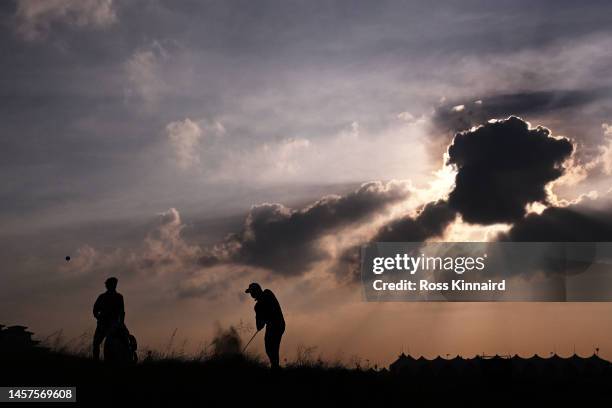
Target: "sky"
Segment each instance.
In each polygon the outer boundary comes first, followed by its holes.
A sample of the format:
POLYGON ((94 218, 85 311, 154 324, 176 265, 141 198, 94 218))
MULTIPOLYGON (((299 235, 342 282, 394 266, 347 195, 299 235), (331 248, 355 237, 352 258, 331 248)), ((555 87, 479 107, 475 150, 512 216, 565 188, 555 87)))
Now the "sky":
POLYGON ((386 365, 402 351, 428 356, 485 353, 591 354, 596 346, 606 358, 612 358, 612 307, 606 303, 365 303, 355 273, 355 249, 365 243, 385 240, 490 241, 612 241, 612 216, 609 193, 612 170, 612 34, 610 2, 528 1, 436 1, 209 1, 19 0, 0 3, 0 204, 0 324, 24 324, 43 337, 62 328, 68 340, 96 327, 90 308, 108 276, 115 275, 126 301, 126 322, 143 346, 164 350, 175 328, 177 342, 194 351, 225 327, 239 324, 247 338, 254 320, 252 300, 243 291, 252 280, 274 290, 282 305, 288 324, 280 355, 291 360, 300 346, 313 347, 327 359, 358 357, 386 365))

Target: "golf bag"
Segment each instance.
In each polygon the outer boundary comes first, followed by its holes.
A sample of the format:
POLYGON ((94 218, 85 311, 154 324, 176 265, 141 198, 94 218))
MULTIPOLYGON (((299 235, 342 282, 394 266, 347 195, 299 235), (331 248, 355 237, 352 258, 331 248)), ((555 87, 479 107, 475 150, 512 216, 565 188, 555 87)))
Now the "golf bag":
POLYGON ((110 329, 106 337, 104 344, 104 360, 110 362, 131 363, 135 363, 138 361, 137 352, 137 342, 135 337, 129 333, 127 327, 123 324, 119 324, 110 329))

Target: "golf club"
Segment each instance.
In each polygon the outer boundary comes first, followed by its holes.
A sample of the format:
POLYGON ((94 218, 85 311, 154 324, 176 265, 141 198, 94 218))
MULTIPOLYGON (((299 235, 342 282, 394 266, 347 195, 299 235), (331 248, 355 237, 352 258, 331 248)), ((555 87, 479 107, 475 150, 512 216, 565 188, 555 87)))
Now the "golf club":
POLYGON ((259 332, 261 330, 257 330, 253 335, 246 345, 245 346, 242 351, 243 355, 244 353, 245 352, 247 348, 255 337, 259 332))

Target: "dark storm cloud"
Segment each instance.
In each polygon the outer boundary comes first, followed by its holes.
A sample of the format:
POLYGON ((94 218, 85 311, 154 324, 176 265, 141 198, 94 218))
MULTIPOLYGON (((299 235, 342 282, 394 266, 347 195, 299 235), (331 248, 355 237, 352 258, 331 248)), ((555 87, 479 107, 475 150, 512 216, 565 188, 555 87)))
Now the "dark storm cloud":
MULTIPOLYGON (((601 272, 607 275, 607 267, 603 261, 609 254, 599 252, 597 242, 612 242, 612 208, 600 209, 590 208, 580 203, 565 207, 549 207, 540 214, 532 213, 514 223, 510 230, 499 234, 494 240, 509 243, 504 246, 499 246, 492 242, 488 262, 487 275, 499 274, 508 277, 519 276, 528 277, 541 273, 551 280, 546 282, 547 287, 553 290, 551 300, 563 300, 567 283, 565 279, 569 276, 592 272, 604 266, 606 270, 601 272), (537 243, 537 245, 521 245, 520 243, 537 243), (519 244, 513 246, 512 241, 519 244)), ((587 283, 588 287, 592 287, 593 283, 587 283)))
POLYGON ((374 242, 418 242, 423 241, 429 238, 442 235, 445 229, 456 217, 456 211, 450 208, 447 202, 443 200, 426 204, 420 212, 414 217, 409 216, 395 220, 381 228, 371 241, 374 242))
MULTIPOLYGON (((572 154, 573 146, 568 139, 552 137, 548 129, 542 127, 530 128, 528 123, 514 116, 504 120, 487 123, 477 128, 457 134, 448 149, 448 163, 457 167, 455 186, 448 199, 426 204, 416 216, 408 216, 394 220, 381 228, 369 242, 421 242, 429 238, 443 235, 447 226, 455 220, 457 214, 461 214, 464 221, 481 224, 491 224, 499 222, 515 223, 507 237, 502 235, 500 239, 513 240, 549 241, 604 240, 612 237, 611 229, 590 216, 565 208, 549 208, 541 215, 531 214, 524 219, 526 205, 536 201, 546 203, 545 185, 563 175, 564 168, 560 165, 572 154)), ((334 271, 340 277, 350 276, 354 281, 359 275, 359 249, 355 247, 343 252, 334 271)))
MULTIPOLYGON (((455 219, 457 214, 455 210, 451 209, 446 201, 442 200, 428 203, 414 216, 407 216, 394 220, 380 228, 370 242, 421 242, 431 238, 443 235, 446 228, 455 219)), ((342 253, 332 271, 340 280, 356 281, 359 277, 360 247, 353 247, 346 250, 342 253)))
POLYGON ((343 196, 328 196, 301 210, 294 210, 279 204, 264 204, 253 207, 247 217, 242 231, 229 237, 212 255, 203 257, 200 262, 207 267, 214 264, 216 260, 236 262, 269 269, 275 273, 287 275, 297 275, 307 270, 312 263, 324 259, 328 254, 317 245, 317 241, 324 236, 367 217, 376 215, 390 204, 406 198, 409 194, 404 183, 394 183, 371 182, 363 185, 355 191, 343 196))
POLYGON ((524 217, 526 205, 533 202, 547 203, 545 187, 548 183, 560 177, 564 171, 562 164, 572 153, 573 146, 567 138, 552 138, 549 130, 542 127, 530 128, 529 124, 515 116, 504 120, 487 123, 473 130, 458 133, 448 149, 448 164, 454 165, 458 171, 455 180, 455 186, 449 197, 449 206, 462 214, 464 220, 471 223, 485 224, 512 222, 524 217))
POLYGON ((595 210, 587 210, 577 205, 566 207, 549 207, 540 214, 530 214, 515 223, 509 231, 500 235, 497 240, 504 241, 531 242, 612 242, 612 208, 607 211, 595 210))

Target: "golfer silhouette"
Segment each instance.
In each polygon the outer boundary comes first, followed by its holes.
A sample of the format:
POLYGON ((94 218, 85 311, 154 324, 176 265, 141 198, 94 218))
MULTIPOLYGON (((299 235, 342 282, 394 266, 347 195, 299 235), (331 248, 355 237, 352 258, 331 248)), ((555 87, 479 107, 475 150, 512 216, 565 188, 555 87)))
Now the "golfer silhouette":
POLYGON ((110 277, 105 282, 107 291, 98 297, 93 307, 93 314, 97 321, 97 325, 93 341, 93 358, 99 361, 100 353, 100 347, 102 343, 112 330, 116 329, 124 325, 125 314, 124 307, 124 301, 122 295, 115 291, 118 283, 118 279, 114 277, 110 277))
POLYGON ((285 330, 285 322, 280 305, 276 297, 271 290, 267 289, 263 290, 258 283, 251 283, 244 293, 249 293, 256 302, 254 309, 256 314, 256 322, 257 332, 266 327, 265 337, 264 337, 266 353, 270 361, 271 369, 276 370, 280 368, 280 360, 279 353, 282 336, 285 330))

